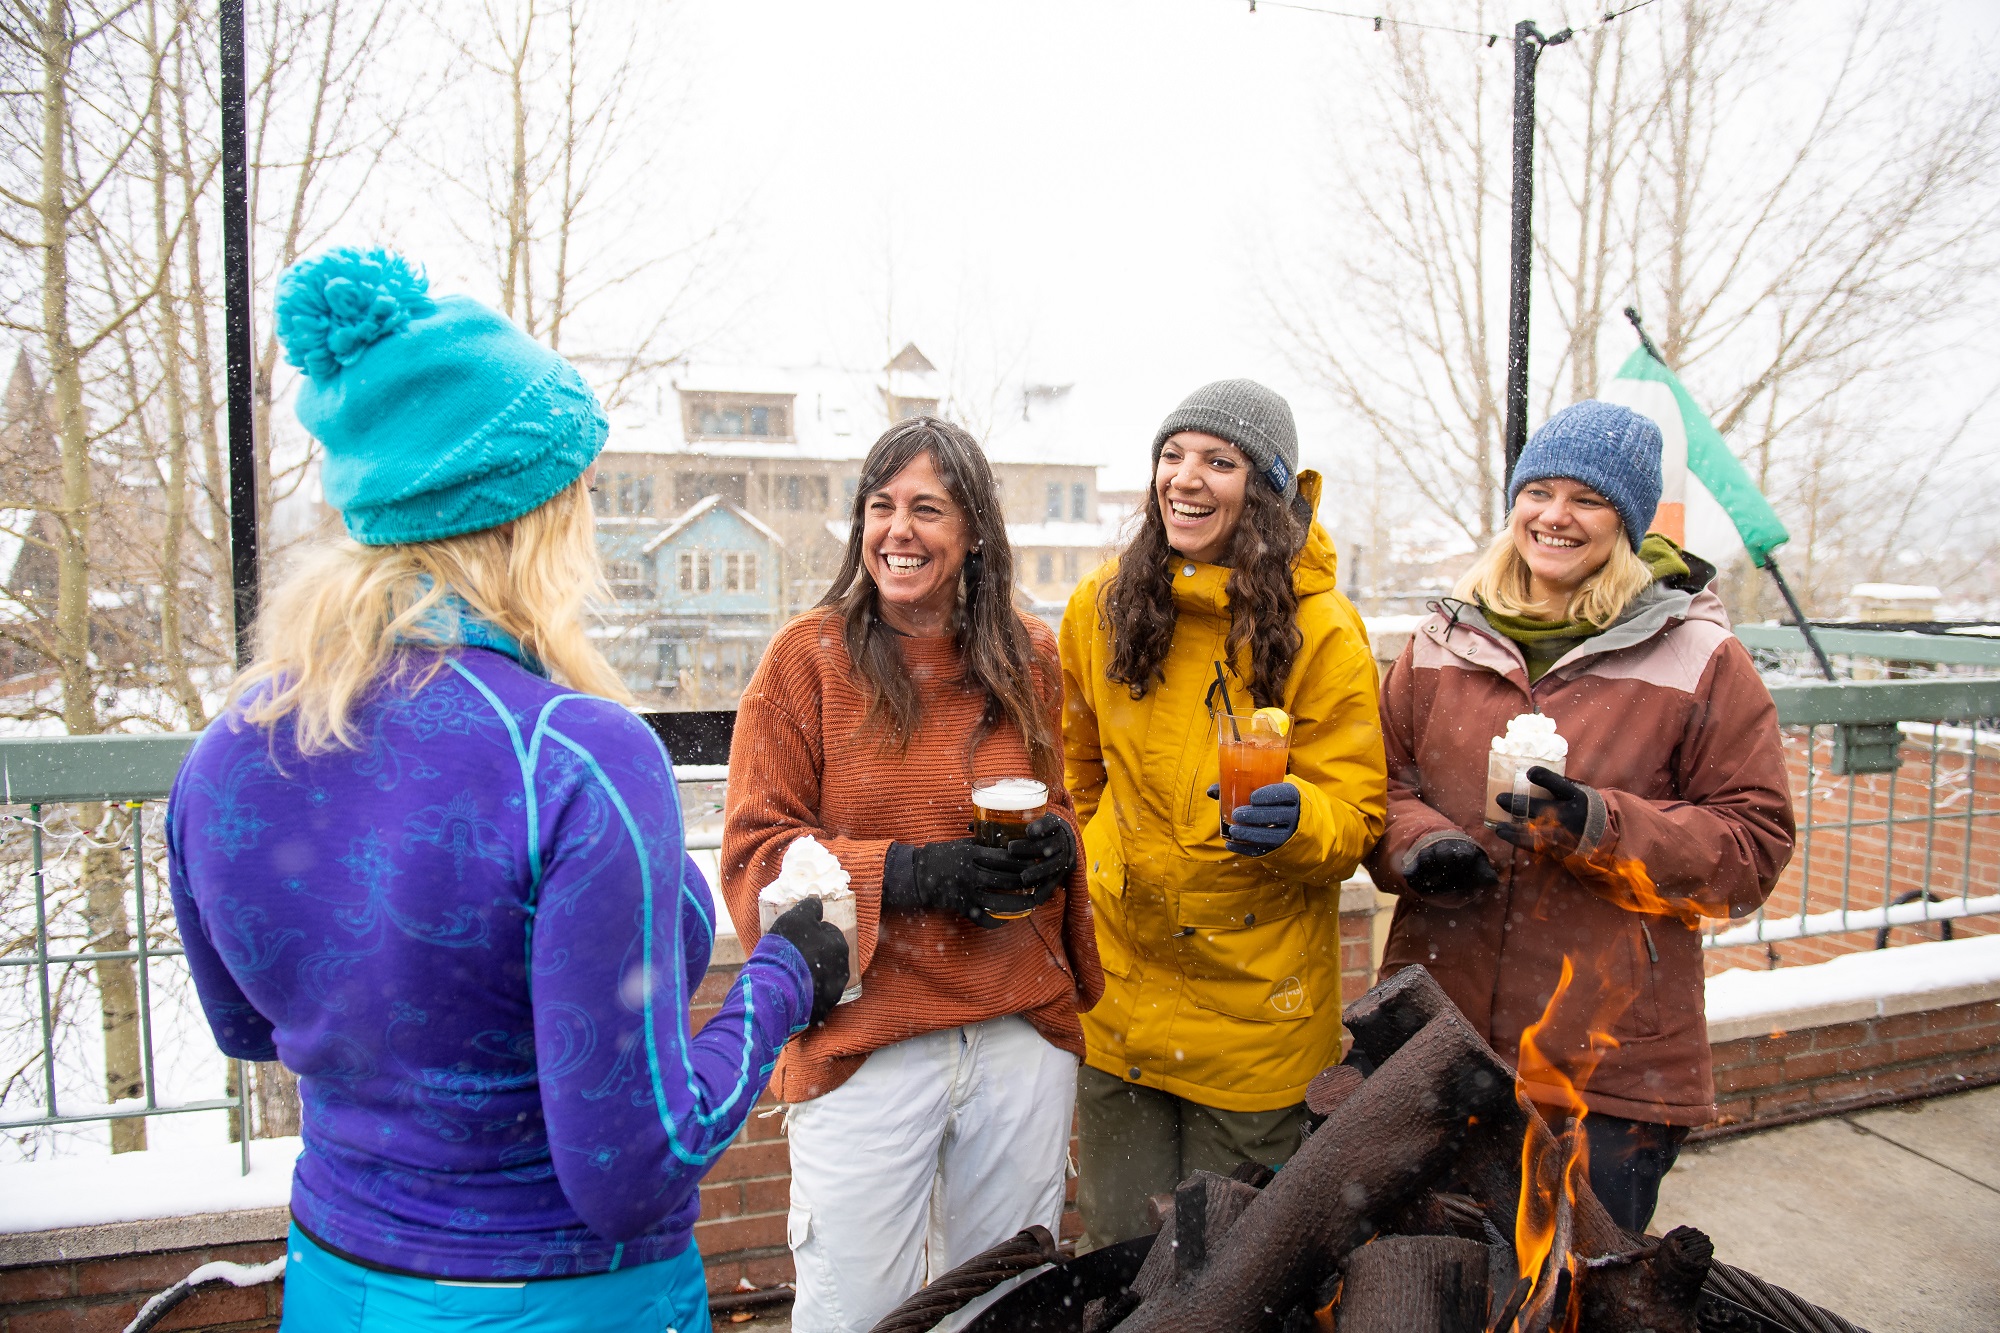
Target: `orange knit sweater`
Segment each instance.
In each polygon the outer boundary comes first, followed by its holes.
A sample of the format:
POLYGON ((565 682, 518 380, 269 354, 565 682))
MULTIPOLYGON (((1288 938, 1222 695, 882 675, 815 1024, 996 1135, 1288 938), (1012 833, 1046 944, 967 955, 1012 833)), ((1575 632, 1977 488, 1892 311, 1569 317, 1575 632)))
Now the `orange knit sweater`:
MULTIPOLYGON (((1104 989, 1081 856, 1069 882, 1028 918, 988 930, 949 912, 881 912, 882 867, 890 843, 920 844, 966 837, 973 780, 1032 773, 1019 731, 1005 723, 968 750, 983 710, 983 696, 962 688, 962 662, 952 637, 899 639, 906 667, 919 684, 924 720, 907 752, 882 748, 877 731, 859 735, 866 708, 834 613, 814 610, 789 622, 769 647, 740 703, 731 754, 721 861, 724 898, 746 950, 759 938, 756 894, 777 875, 786 845, 811 833, 847 868, 857 900, 863 995, 789 1043, 776 1066, 772 1090, 785 1102, 808 1100, 837 1088, 876 1049, 924 1033, 1012 1014, 1025 1016, 1049 1042, 1082 1057, 1084 1047, 1077 1014, 1095 1004, 1104 989)), ((1043 670, 1037 674, 1051 733, 1060 736, 1061 687, 1054 636, 1043 624, 1023 617, 1043 670)), ((1049 803, 1075 826, 1072 802, 1058 781, 1049 803)))

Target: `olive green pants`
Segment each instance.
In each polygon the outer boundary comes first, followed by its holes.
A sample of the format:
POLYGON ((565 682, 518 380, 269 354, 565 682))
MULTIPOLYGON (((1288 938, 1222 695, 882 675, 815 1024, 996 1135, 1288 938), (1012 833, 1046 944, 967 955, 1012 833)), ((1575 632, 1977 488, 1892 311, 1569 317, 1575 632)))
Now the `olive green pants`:
POLYGON ((1226 1174, 1245 1161, 1276 1167, 1297 1151, 1307 1116, 1303 1105, 1262 1112, 1233 1112, 1207 1107, 1166 1092, 1144 1087, 1085 1065, 1078 1071, 1079 1166, 1078 1203, 1085 1230, 1078 1248, 1080 1253, 1148 1232, 1148 1197, 1169 1192, 1196 1169, 1226 1174))

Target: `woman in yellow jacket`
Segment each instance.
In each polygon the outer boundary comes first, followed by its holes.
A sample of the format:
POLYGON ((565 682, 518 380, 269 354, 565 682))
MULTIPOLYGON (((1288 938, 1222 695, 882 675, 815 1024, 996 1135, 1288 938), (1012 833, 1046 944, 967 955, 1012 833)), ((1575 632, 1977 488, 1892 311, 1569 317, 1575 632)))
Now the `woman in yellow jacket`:
POLYGON ((1384 828, 1385 776, 1374 666, 1360 617, 1337 589, 1333 543, 1313 518, 1320 478, 1297 472, 1297 438, 1288 404, 1262 385, 1235 379, 1197 389, 1165 420, 1153 442, 1155 473, 1142 526, 1118 556, 1075 589, 1062 622, 1066 778, 1082 821, 1106 994, 1083 1019, 1088 1055, 1079 1075, 1080 1203, 1088 1249, 1144 1232, 1146 1200, 1200 1168, 1225 1173, 1246 1160, 1277 1166, 1298 1147, 1306 1083, 1340 1055, 1339 889, 1384 828), (1291 717, 1289 773, 1229 813, 1218 810, 1218 715, 1279 706, 1291 717), (1228 701, 1217 684, 1216 663, 1224 664, 1228 701))

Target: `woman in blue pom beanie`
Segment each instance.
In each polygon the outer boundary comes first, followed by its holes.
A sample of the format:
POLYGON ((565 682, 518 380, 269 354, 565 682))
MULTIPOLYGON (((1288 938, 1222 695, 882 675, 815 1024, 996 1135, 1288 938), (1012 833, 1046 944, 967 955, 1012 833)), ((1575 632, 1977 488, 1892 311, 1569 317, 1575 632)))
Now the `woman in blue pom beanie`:
POLYGON ((780 918, 752 952, 714 1019, 689 1038, 689 998, 707 968, 715 925, 710 890, 686 854, 671 763, 582 628, 583 602, 602 585, 586 487, 607 426, 594 396, 570 365, 470 298, 430 296, 424 277, 395 253, 340 249, 298 264, 281 279, 276 322, 289 361, 304 373, 297 413, 323 447, 322 482, 350 537, 312 549, 275 589, 257 626, 258 653, 177 777, 167 818, 172 894, 191 972, 219 1046, 233 1058, 280 1061, 300 1075, 304 1147, 294 1172, 284 1329, 707 1330, 702 1262, 690 1240, 701 1177, 740 1128, 787 1039, 827 1014, 847 982, 846 943, 811 901, 780 918))
POLYGON ((1652 421, 1614 404, 1586 400, 1557 413, 1530 439, 1511 478, 1508 526, 1416 633, 1383 682, 1382 723, 1390 773, 1387 828, 1369 863, 1376 886, 1399 896, 1382 971, 1424 965, 1500 1055, 1516 1063, 1531 1097, 1552 1121, 1585 1112, 1591 1188, 1622 1227, 1643 1232, 1684 1135, 1714 1116, 1699 919, 1747 915, 1765 900, 1790 857, 1795 828, 1773 702, 1708 584, 1715 569, 1647 527, 1661 498, 1661 433, 1652 421), (1489 741, 1503 775, 1523 765, 1530 789, 1489 790, 1489 741))

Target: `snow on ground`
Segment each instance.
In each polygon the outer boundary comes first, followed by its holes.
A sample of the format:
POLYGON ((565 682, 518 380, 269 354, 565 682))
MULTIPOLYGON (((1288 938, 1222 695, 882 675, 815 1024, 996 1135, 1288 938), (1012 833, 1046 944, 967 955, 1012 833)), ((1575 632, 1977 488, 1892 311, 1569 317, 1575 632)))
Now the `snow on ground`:
POLYGON ((2000 992, 2000 935, 1949 941, 1936 941, 1840 956, 1822 964, 1768 970, 1731 969, 1706 980, 1707 1015, 1711 1041, 1751 1034, 1769 1022, 1786 1029, 1968 1002, 1944 993, 1988 989, 2000 992))
POLYGON ((293 1163, 303 1144, 298 1137, 252 1141, 250 1174, 240 1174, 239 1146, 224 1145, 139 1152, 96 1158, 69 1157, 11 1165, 0 1170, 0 1234, 273 1207, 288 1204, 293 1163))

